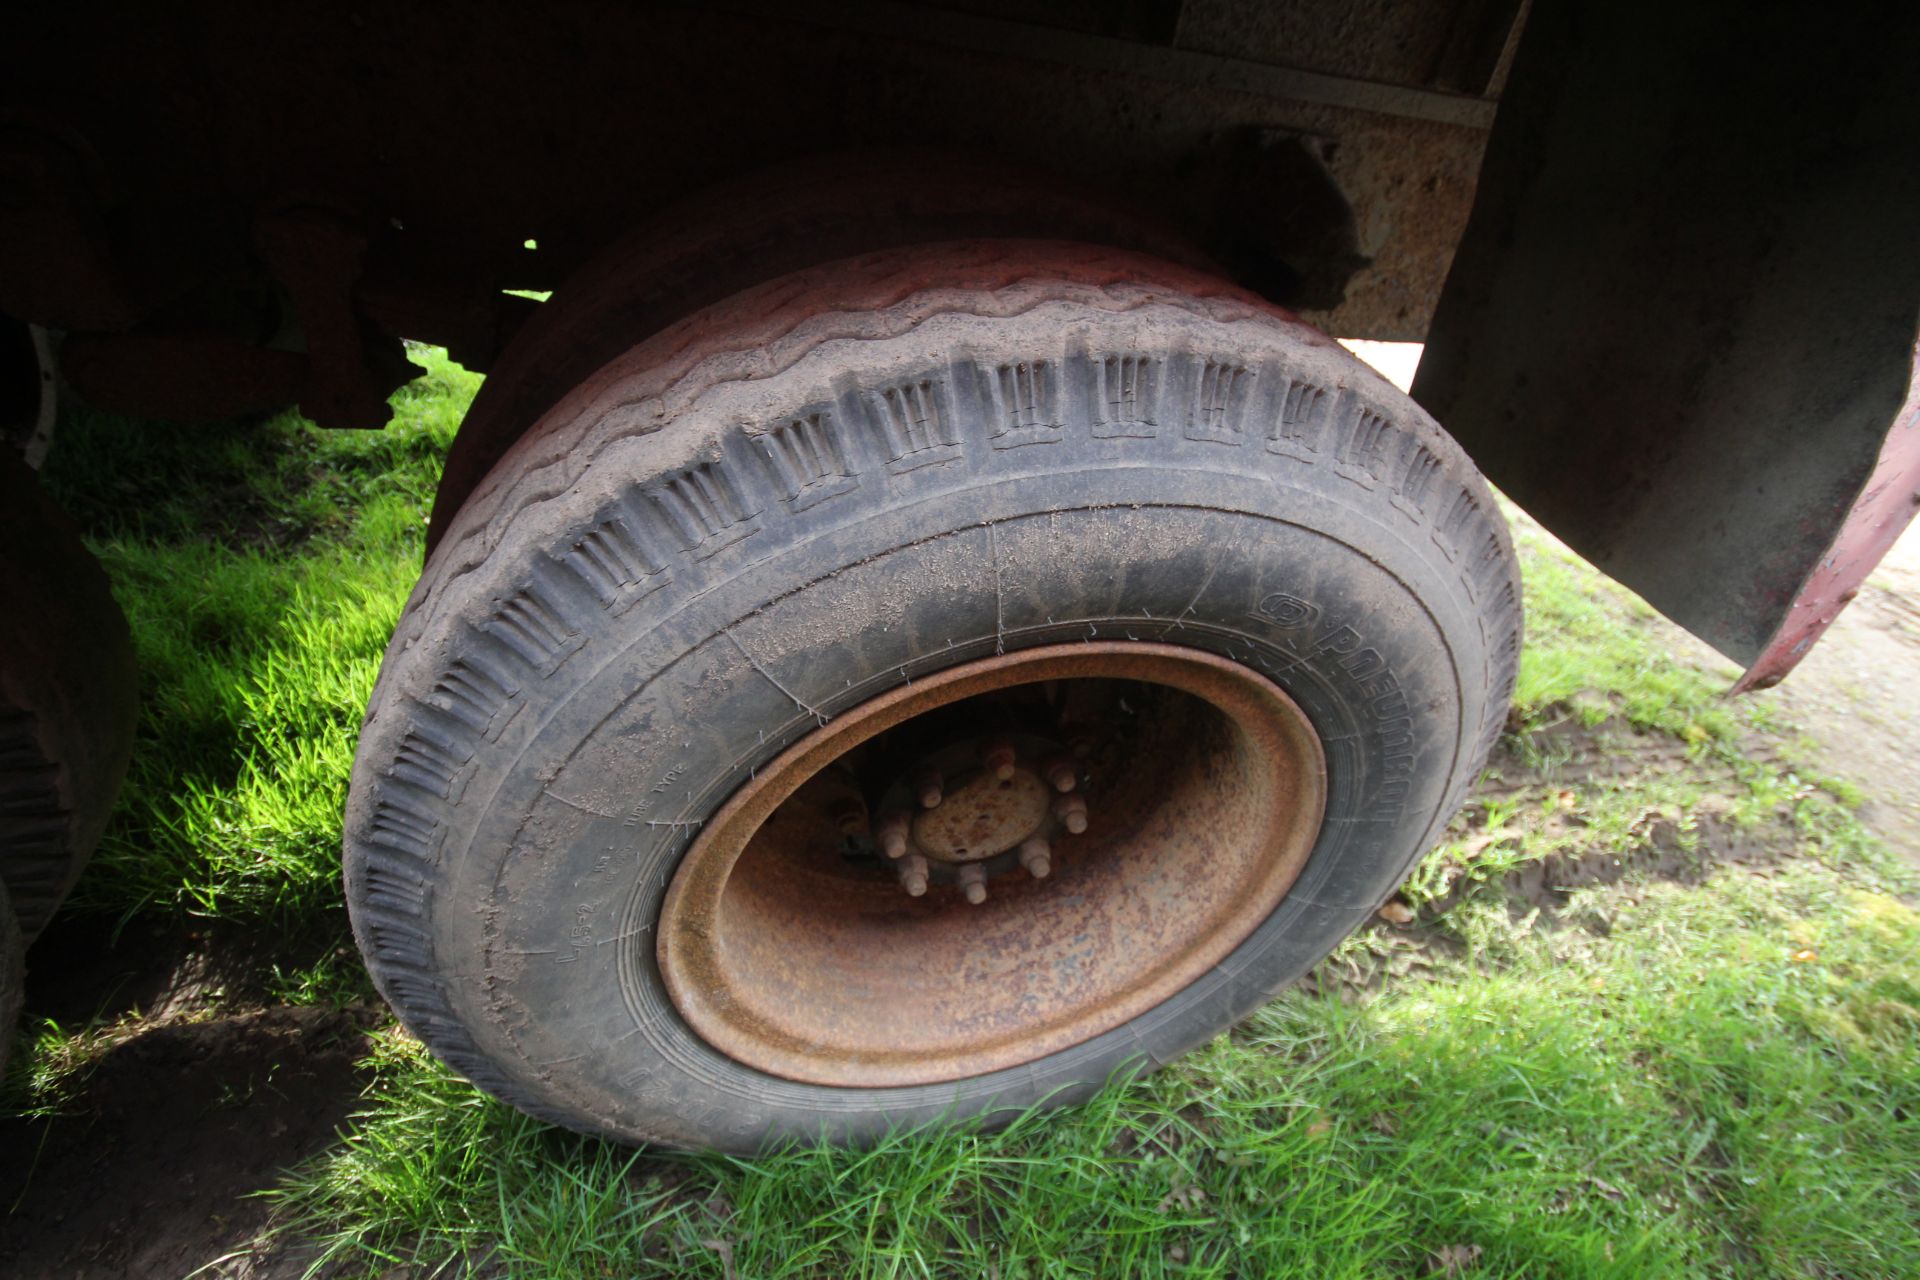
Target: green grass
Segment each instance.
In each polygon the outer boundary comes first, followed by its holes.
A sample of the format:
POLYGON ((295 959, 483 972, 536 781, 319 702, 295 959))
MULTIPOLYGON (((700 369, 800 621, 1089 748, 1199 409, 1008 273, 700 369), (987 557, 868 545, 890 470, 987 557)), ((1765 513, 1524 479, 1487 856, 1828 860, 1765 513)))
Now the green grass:
MULTIPOLYGON (((393 1028, 376 1036, 365 1104, 338 1144, 273 1190, 280 1228, 354 1274, 485 1265, 532 1277, 1181 1277, 1644 1276, 1899 1277, 1920 1271, 1920 917, 1897 896, 1913 887, 1849 812, 1861 797, 1796 762, 1789 730, 1721 698, 1727 671, 1675 658, 1663 623, 1523 522, 1517 534, 1528 588, 1528 647, 1502 767, 1408 886, 1419 928, 1367 930, 1251 1022, 1152 1079, 1116 1083, 1092 1103, 985 1134, 955 1128, 899 1135, 873 1152, 796 1149, 747 1160, 628 1151, 547 1129, 475 1093, 393 1028), (1681 886, 1646 870, 1531 912, 1508 889, 1513 874, 1545 858, 1639 858, 1667 843, 1703 849, 1711 837, 1763 843, 1773 856, 1681 886), (1565 752, 1567 726, 1599 730, 1628 764, 1604 776, 1565 752)), ((165 429, 94 419, 62 435, 49 477, 107 562, 140 647, 148 698, 133 778, 76 910, 112 917, 181 913, 337 935, 339 816, 355 731, 387 634, 414 577, 438 459, 477 381, 426 352, 432 376, 401 394, 396 427, 377 435, 321 434, 289 417, 256 428, 165 429)), ((137 1029, 42 1024, 22 1037, 10 1090, 16 1106, 57 1110, 91 1055, 137 1029)), ((267 981, 274 998, 299 1003, 350 1001, 360 989, 337 951, 290 957, 267 981)))
POLYGON ((1675 657, 1656 613, 1641 601, 1606 582, 1536 526, 1509 508, 1524 576, 1527 634, 1514 702, 1516 713, 1523 719, 1536 719, 1559 708, 1592 725, 1617 716, 1640 728, 1663 730, 1696 744, 1735 736, 1739 716, 1719 695, 1731 682, 1736 669, 1719 662, 1712 671, 1675 657))
POLYGON ((320 432, 290 414, 256 425, 173 427, 94 417, 64 424, 47 471, 49 482, 105 563, 133 631, 144 687, 139 743, 115 819, 69 909, 124 917, 145 911, 185 911, 239 923, 306 927, 339 917, 340 814, 358 726, 388 637, 420 566, 425 519, 445 448, 479 381, 433 352, 416 352, 430 373, 396 395, 396 423, 385 432, 320 432))
POLYGON ((1449 1248, 1479 1250, 1477 1274, 1521 1276, 1906 1276, 1920 1269, 1920 978, 1912 967, 1920 916, 1891 898, 1859 892, 1827 868, 1805 862, 1773 878, 1733 877, 1709 894, 1664 885, 1607 901, 1612 937, 1533 935, 1514 964, 1497 974, 1408 983, 1366 1003, 1294 994, 1175 1068, 1059 1116, 1032 1116, 1003 1132, 907 1134, 870 1153, 799 1149, 754 1160, 640 1155, 547 1131, 458 1084, 398 1034, 380 1042, 378 1083, 348 1140, 279 1193, 288 1226, 368 1264, 489 1258, 532 1276, 726 1276, 725 1252, 740 1276, 1406 1276, 1449 1248))

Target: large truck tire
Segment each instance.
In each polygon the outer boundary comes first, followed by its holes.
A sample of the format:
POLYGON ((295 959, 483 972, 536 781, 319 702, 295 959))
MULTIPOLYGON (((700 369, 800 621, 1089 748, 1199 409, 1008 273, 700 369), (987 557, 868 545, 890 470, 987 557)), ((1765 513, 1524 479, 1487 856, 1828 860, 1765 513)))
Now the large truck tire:
POLYGON ((69 892, 104 831, 130 755, 137 712, 137 668, 127 623, 112 596, 105 572, 19 456, 0 450, 0 628, 0 871, 26 944, 31 944, 69 892))
POLYGON ((1378 907, 1440 833, 1499 733, 1516 670, 1521 620, 1515 563, 1500 514, 1474 466, 1418 407, 1320 333, 1210 275, 1124 252, 1057 243, 974 242, 869 254, 751 289, 647 340, 585 381, 509 451, 448 528, 390 645, 361 739, 346 820, 346 882, 357 938, 380 988, 407 1025, 447 1062, 496 1096, 560 1125, 625 1140, 746 1151, 789 1140, 867 1143, 896 1127, 1069 1102, 1213 1037, 1304 973, 1378 907))
POLYGON ((41 466, 50 447, 57 416, 58 400, 54 353, 54 335, 42 326, 27 324, 0 313, 0 447, 10 451, 35 470, 41 466))

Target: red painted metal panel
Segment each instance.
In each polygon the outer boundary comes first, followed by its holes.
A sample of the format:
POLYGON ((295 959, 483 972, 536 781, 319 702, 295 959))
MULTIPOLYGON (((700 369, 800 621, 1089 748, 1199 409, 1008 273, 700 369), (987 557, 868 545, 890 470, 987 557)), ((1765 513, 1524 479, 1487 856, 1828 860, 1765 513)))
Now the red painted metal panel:
POLYGON ((1804 657, 1920 511, 1920 350, 1916 350, 1907 398, 1883 444, 1875 467, 1828 549, 1800 589, 1775 632, 1733 691, 1772 687, 1804 657))

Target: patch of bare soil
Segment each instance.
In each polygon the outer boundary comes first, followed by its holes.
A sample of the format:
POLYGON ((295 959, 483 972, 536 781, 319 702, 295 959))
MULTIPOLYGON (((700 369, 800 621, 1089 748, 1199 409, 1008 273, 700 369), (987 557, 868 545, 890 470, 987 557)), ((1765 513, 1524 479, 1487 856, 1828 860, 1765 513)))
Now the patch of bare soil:
POLYGON ((97 1053, 75 1069, 57 1115, 0 1117, 0 1275, 12 1277, 181 1277, 246 1248, 265 1224, 269 1209, 252 1194, 275 1184, 279 1171, 328 1146, 353 1109, 366 1082, 358 1064, 367 1052, 366 1032, 385 1015, 375 1008, 263 1007, 229 998, 221 957, 244 958, 247 947, 232 940, 148 936, 89 946, 70 935, 34 952, 28 1010, 72 1026, 105 1015, 97 1053))
POLYGON ((1916 867, 1920 867, 1920 711, 1920 523, 1908 531, 1802 663, 1780 687, 1753 696, 1780 709, 1783 719, 1805 730, 1818 746, 1816 760, 1825 771, 1859 785, 1867 800, 1860 811, 1863 820, 1916 867))
MULTIPOLYGON (((1769 866, 1794 853, 1799 839, 1792 809, 1784 805, 1763 821, 1739 826, 1730 821, 1728 796, 1744 786, 1730 766, 1692 753, 1684 742, 1661 732, 1637 730, 1614 720, 1590 728, 1571 717, 1529 735, 1523 751, 1517 739, 1503 739, 1458 821, 1471 830, 1484 827, 1490 801, 1531 800, 1519 821, 1502 828, 1501 838, 1515 838, 1526 832, 1576 843, 1588 820, 1576 801, 1579 789, 1633 778, 1683 772, 1707 793, 1687 813, 1685 830, 1674 814, 1652 807, 1637 816, 1634 829, 1638 839, 1632 851, 1620 855, 1601 848, 1556 853, 1512 872, 1500 881, 1514 910, 1540 909, 1550 921, 1575 891, 1640 875, 1683 884, 1700 883, 1722 866, 1769 866)), ((1458 898, 1458 890, 1433 905, 1439 915, 1458 898)))
POLYGON ((1670 736, 1611 721, 1591 728, 1570 715, 1521 740, 1503 737, 1483 777, 1448 833, 1468 862, 1500 844, 1534 839, 1564 845, 1561 850, 1488 879, 1463 872, 1445 893, 1415 910, 1396 897, 1366 926, 1361 949, 1350 948, 1321 966, 1307 981, 1317 989, 1357 994, 1464 952, 1458 937, 1440 922, 1468 895, 1496 895, 1510 919, 1541 931, 1580 926, 1603 936, 1610 926, 1602 914, 1569 912, 1578 891, 1632 880, 1698 884, 1731 867, 1761 872, 1792 855, 1799 840, 1791 809, 1785 806, 1762 821, 1735 824, 1721 795, 1742 786, 1729 768, 1690 756, 1686 744, 1670 736), (1634 844, 1624 853, 1581 838, 1589 823, 1579 793, 1607 783, 1683 770, 1709 791, 1682 819, 1665 807, 1649 807, 1633 819, 1634 844), (1512 810, 1498 826, 1488 820, 1497 807, 1512 810))

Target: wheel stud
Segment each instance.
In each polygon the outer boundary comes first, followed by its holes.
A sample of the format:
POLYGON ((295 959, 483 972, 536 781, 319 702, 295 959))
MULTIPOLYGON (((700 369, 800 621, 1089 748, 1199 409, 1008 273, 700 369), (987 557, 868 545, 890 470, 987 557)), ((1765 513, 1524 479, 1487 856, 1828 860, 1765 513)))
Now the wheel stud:
POLYGON ((1065 758, 1054 758, 1047 763, 1044 772, 1045 781, 1058 793, 1072 792, 1077 784, 1077 771, 1072 761, 1065 758))
POLYGON ((877 827, 876 836, 882 851, 889 859, 900 859, 908 852, 909 818, 905 812, 896 810, 883 815, 877 827))
POLYGON ((1019 861, 1034 879, 1043 879, 1047 877, 1051 868, 1050 857, 1051 853, 1049 844, 1044 838, 1034 837, 1023 842, 1019 849, 1019 861))
POLYGON ((958 868, 957 879, 968 902, 974 905, 981 905, 987 898, 986 876, 984 868, 980 863, 969 863, 958 868))
POLYGON ((915 777, 914 789, 922 808, 933 809, 939 805, 943 797, 943 779, 941 773, 935 769, 928 768, 920 771, 915 777))
POLYGON ((1072 794, 1059 796, 1054 802, 1053 809, 1055 815, 1070 833, 1077 835, 1085 832, 1088 825, 1088 808, 1083 796, 1072 794))
POLYGON ((928 863, 924 856, 917 854, 903 856, 898 863, 898 873, 901 884, 910 897, 919 897, 926 893, 928 886, 928 863))
POLYGON ((988 743, 982 752, 982 764, 1000 781, 1010 780, 1014 775, 1017 762, 1016 750, 1011 743, 997 739, 988 743))
POLYGON ((843 836, 855 837, 868 833, 869 816, 865 803, 856 796, 844 796, 834 801, 830 809, 830 817, 843 836))

